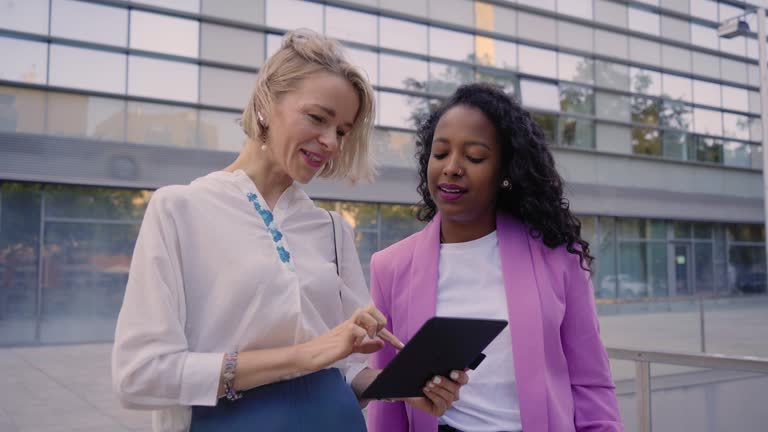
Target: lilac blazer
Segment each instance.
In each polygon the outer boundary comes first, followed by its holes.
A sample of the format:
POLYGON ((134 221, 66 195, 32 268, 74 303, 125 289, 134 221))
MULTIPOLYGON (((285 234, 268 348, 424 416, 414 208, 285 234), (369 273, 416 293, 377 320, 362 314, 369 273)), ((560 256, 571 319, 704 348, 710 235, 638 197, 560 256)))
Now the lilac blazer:
MULTIPOLYGON (((497 229, 509 318, 515 373, 518 388, 523 428, 524 432, 623 431, 607 356, 599 335, 599 328, 589 276, 579 265, 578 256, 569 253, 562 247, 551 249, 530 236, 526 227, 511 217, 499 214, 497 218, 497 229)), ((409 340, 427 319, 435 315, 440 243, 440 217, 439 213, 423 230, 372 256, 370 270, 373 301, 388 318, 388 328, 404 342, 409 340)), ((432 432, 437 430, 437 419, 402 402, 376 402, 369 404, 368 427, 371 432, 432 432)), ((372 367, 379 368, 386 366, 396 354, 388 345, 372 357, 372 367)))

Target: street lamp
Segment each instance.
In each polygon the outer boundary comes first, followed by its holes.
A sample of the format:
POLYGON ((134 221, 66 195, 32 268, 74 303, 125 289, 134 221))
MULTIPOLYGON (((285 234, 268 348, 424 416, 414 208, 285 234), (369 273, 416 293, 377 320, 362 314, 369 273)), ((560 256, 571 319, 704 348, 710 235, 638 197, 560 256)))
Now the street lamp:
POLYGON ((725 38, 730 38, 750 34, 749 24, 742 18, 753 11, 757 15, 758 49, 759 75, 760 83, 762 153, 763 167, 763 184, 764 218, 766 257, 766 286, 768 286, 768 167, 768 67, 766 55, 766 8, 757 7, 740 16, 736 17, 721 24, 718 28, 718 36, 725 38))

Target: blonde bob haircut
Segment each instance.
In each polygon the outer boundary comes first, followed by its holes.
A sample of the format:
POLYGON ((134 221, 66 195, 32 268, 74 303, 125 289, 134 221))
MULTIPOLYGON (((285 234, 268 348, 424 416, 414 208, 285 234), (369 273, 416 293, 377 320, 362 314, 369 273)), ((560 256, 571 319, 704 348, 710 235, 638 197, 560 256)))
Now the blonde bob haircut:
POLYGON ((274 105, 281 96, 296 89, 303 80, 313 74, 323 72, 329 72, 348 80, 357 92, 360 105, 355 120, 349 133, 345 135, 336 158, 327 162, 319 172, 318 177, 338 179, 343 178, 352 183, 360 181, 372 181, 375 171, 369 158, 368 146, 374 119, 374 95, 372 87, 361 71, 346 60, 340 45, 333 39, 327 38, 312 31, 303 29, 287 33, 279 50, 269 57, 259 72, 253 92, 242 116, 242 126, 245 133, 250 139, 258 142, 269 127, 269 119, 274 105), (257 118, 260 111, 267 124, 263 126, 257 118))

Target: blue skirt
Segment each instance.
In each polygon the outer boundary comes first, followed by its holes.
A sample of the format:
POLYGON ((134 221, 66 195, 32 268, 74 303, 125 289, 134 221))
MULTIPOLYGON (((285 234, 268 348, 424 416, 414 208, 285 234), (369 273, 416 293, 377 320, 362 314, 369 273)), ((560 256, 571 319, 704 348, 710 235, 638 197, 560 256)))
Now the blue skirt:
POLYGON ((298 431, 335 431, 366 432, 366 425, 356 397, 338 369, 326 369, 321 371, 294 379, 260 386, 243 393, 243 397, 235 401, 220 399, 215 407, 193 406, 190 432, 234 431, 298 431))

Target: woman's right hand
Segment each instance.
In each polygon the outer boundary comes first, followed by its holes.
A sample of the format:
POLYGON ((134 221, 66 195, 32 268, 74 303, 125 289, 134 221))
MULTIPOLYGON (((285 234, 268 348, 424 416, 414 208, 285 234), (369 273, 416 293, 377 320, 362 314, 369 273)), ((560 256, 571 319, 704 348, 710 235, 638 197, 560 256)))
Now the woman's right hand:
POLYGON ((376 335, 386 326, 386 317, 372 304, 367 307, 359 309, 347 320, 324 334, 297 346, 298 361, 302 370, 312 372, 327 368, 334 363, 354 353, 370 354, 383 348, 385 342, 376 335))

